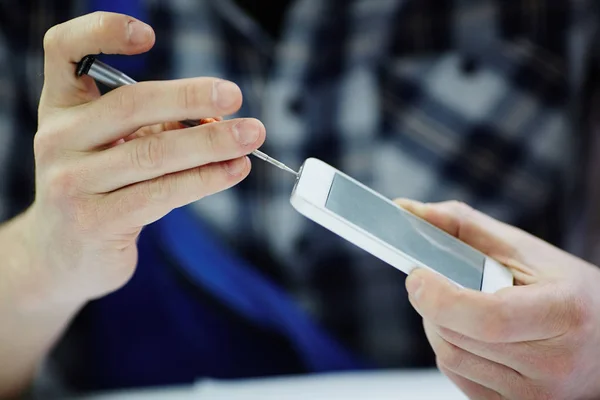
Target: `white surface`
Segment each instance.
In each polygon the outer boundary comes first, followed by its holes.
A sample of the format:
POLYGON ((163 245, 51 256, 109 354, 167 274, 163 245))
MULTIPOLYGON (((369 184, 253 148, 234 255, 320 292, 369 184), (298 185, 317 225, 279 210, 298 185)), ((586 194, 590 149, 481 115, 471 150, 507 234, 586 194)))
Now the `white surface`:
POLYGON ((291 195, 291 204, 298 212, 334 233, 401 271, 408 275, 417 265, 430 269, 392 246, 384 242, 372 234, 341 217, 325 207, 330 188, 336 173, 344 177, 364 189, 372 193, 386 202, 394 204, 388 199, 352 178, 322 161, 310 157, 305 162, 302 167, 299 179, 291 195))
POLYGON ((151 400, 155 399, 170 400, 198 399, 219 400, 327 400, 335 399, 352 400, 380 400, 427 399, 462 400, 467 399, 449 380, 435 370, 424 372, 383 372, 330 374, 285 378, 260 379, 243 381, 225 381, 203 380, 193 387, 120 393, 86 397, 85 400, 151 400))
MULTIPOLYGON (((290 201, 292 205, 298 212, 334 233, 406 274, 410 274, 412 270, 418 267, 425 268, 436 273, 440 273, 425 264, 383 241, 374 235, 338 215, 325 207, 326 203, 335 175, 339 174, 360 187, 376 196, 385 202, 399 208, 396 204, 375 191, 322 161, 314 158, 310 158, 305 161, 301 169, 299 178, 293 190, 290 201)), ((502 288, 512 286, 513 278, 510 271, 504 266, 475 249, 472 249, 480 254, 485 261, 481 291, 491 293, 495 292, 502 288)), ((454 237, 440 230, 440 232, 452 240, 459 240, 454 237)), ((420 219, 425 224, 433 226, 426 221, 420 219)), ((458 286, 458 282, 450 281, 458 286)))
POLYGON ((511 271, 503 265, 489 257, 485 257, 484 272, 481 292, 494 293, 503 288, 513 286, 514 282, 514 278, 511 271))

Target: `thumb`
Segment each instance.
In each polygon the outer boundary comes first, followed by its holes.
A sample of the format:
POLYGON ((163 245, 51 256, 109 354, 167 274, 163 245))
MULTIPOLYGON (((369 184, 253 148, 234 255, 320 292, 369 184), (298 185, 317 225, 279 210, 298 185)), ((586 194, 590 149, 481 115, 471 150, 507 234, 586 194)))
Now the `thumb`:
POLYGON ((575 260, 573 256, 524 231, 499 221, 476 210, 461 202, 452 201, 439 203, 427 204, 405 199, 400 199, 395 202, 408 211, 434 225, 508 267, 512 270, 517 281, 524 283, 531 283, 534 276, 542 272, 547 275, 556 273, 560 275, 560 271, 551 271, 558 262, 571 263, 575 260))
POLYGON ((572 290, 558 282, 544 282, 531 285, 506 288, 492 294, 466 289, 459 288, 437 274, 424 269, 417 269, 406 279, 406 286, 412 304, 422 317, 432 323, 479 341, 491 343, 505 343, 548 339, 562 335, 579 321, 581 313, 572 290))
POLYGON ((45 63, 44 70, 45 78, 42 102, 44 106, 57 107, 69 107, 90 101, 99 94, 90 77, 77 78, 75 74, 76 65, 85 55, 98 53, 133 55, 148 51, 154 44, 155 36, 151 27, 131 17, 120 14, 104 12, 91 13, 52 27, 46 34, 44 40, 45 63))
POLYGON ((509 225, 505 224, 482 213, 461 202, 453 201, 431 204, 427 204, 405 199, 400 199, 395 202, 408 211, 443 230, 491 257, 498 256, 505 258, 512 257, 521 246, 523 240, 529 240, 528 234, 509 225))

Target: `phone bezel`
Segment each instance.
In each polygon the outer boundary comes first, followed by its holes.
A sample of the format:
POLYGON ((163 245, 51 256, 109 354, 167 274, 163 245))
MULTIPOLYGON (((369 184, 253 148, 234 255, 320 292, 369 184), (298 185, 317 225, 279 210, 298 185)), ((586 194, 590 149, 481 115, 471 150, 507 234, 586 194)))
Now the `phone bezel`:
MULTIPOLYGON (((426 268, 443 276, 443 274, 381 240, 369 232, 359 227, 325 207, 335 175, 338 174, 378 197, 382 200, 393 205, 403 212, 407 212, 384 196, 322 161, 314 158, 309 158, 304 163, 301 169, 290 199, 292 206, 301 214, 403 272, 408 274, 414 269, 419 267, 426 268)), ((477 250, 473 249, 483 257, 484 261, 481 291, 492 293, 502 288, 513 285, 513 276, 506 267, 477 250)), ((424 220, 420 220, 441 232, 452 240, 459 240, 424 220)), ((447 278, 456 285, 462 287, 456 282, 447 278)))

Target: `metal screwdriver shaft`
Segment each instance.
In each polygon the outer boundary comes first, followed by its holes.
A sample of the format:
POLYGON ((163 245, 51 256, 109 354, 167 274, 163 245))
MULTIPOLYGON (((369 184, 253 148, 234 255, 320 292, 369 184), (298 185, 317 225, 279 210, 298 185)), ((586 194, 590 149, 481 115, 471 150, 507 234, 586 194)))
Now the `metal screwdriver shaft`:
MULTIPOLYGON (((298 177, 299 174, 291 168, 279 161, 259 150, 255 150, 250 153, 260 159, 278 168, 291 173, 298 177)), ((187 120, 179 122, 188 127, 198 126, 199 124, 198 122, 191 120, 187 120)))
POLYGON ((256 150, 252 152, 253 155, 285 171, 289 172, 293 174, 297 177, 299 176, 299 173, 286 165, 283 163, 277 160, 258 150, 256 150))
MULTIPOLYGON (((136 84, 137 82, 122 72, 98 60, 93 55, 88 55, 81 60, 77 67, 76 72, 78 76, 87 75, 110 88, 117 88, 126 85, 136 84)), ((279 161, 258 150, 254 150, 251 154, 264 161, 278 168, 298 176, 298 172, 279 161)), ((198 122, 190 120, 180 122, 187 127, 199 126, 198 122)))

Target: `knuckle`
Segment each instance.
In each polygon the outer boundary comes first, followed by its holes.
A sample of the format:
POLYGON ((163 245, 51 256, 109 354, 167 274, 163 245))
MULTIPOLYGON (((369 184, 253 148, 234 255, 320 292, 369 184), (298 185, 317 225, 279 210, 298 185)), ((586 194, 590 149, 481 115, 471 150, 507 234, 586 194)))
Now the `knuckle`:
POLYGON ((437 329, 440 337, 450 343, 452 343, 458 345, 459 343, 463 343, 464 341, 469 339, 467 336, 461 333, 456 332, 444 327, 438 327, 437 329))
POLYGON ((539 389, 547 389, 551 388, 555 392, 565 388, 579 375, 581 366, 581 353, 569 346, 559 341, 550 344, 545 344, 530 342, 522 343, 523 349, 517 360, 529 370, 534 371, 540 376, 539 381, 539 389))
POLYGON ((134 149, 132 162, 136 168, 144 170, 155 170, 159 169, 163 166, 166 154, 166 141, 159 135, 151 135, 139 140, 134 149))
MULTIPOLYGON (((205 194, 206 189, 209 184, 210 179, 208 175, 209 173, 208 168, 204 168, 200 167, 195 169, 195 178, 197 186, 200 190, 200 192, 205 194)), ((202 198, 205 195, 201 194, 202 198)))
POLYGON ((192 83, 186 81, 179 89, 178 98, 179 106, 186 110, 194 110, 198 108, 202 105, 202 101, 201 96, 196 86, 192 83))
POLYGON ((437 358, 438 365, 451 371, 460 371, 464 363, 465 359, 465 355, 463 351, 459 349, 455 346, 451 345, 446 342, 442 342, 436 350, 437 358))
POLYGON ((129 120, 135 116, 138 110, 139 104, 138 98, 139 92, 137 85, 129 85, 115 90, 115 100, 109 103, 111 109, 109 110, 111 114, 115 113, 120 119, 129 120))
POLYGON ((569 382, 576 373, 577 369, 577 362, 576 357, 569 353, 570 352, 565 352, 559 357, 551 361, 546 363, 546 369, 550 382, 569 382))
POLYGON ((207 152, 212 155, 220 154, 222 151, 220 148, 220 134, 221 124, 209 124, 202 128, 207 130, 207 135, 199 135, 200 140, 202 140, 201 147, 200 151, 207 152))
POLYGON ((37 161, 45 160, 50 152, 54 147, 53 145, 54 141, 53 136, 51 132, 46 132, 39 130, 34 137, 33 143, 34 155, 37 161))
POLYGON ((469 206, 469 205, 461 201, 455 200, 453 200, 448 203, 448 207, 455 210, 455 211, 463 213, 468 212, 473 209, 469 206))
POLYGON ((94 37, 105 37, 108 35, 122 44, 128 41, 127 27, 131 17, 121 14, 102 11, 96 11, 89 15, 90 20, 89 29, 89 33, 94 37))
POLYGON ((46 118, 44 122, 40 124, 39 128, 34 137, 33 146, 34 154, 37 160, 45 158, 50 154, 54 154, 56 149, 61 142, 61 138, 65 133, 71 129, 71 123, 65 124, 63 119, 52 116, 51 118, 46 118))
POLYGON ((568 385, 580 373, 579 369, 581 366, 582 352, 564 343, 556 343, 549 346, 540 347, 538 346, 530 348, 538 354, 542 353, 543 356, 532 357, 528 364, 543 376, 542 381, 545 387, 553 384, 557 384, 557 389, 568 385))
POLYGON ((71 218, 72 222, 78 231, 85 232, 97 231, 107 221, 100 218, 98 218, 99 212, 99 206, 97 201, 93 199, 86 199, 71 197, 71 218))
POLYGON ((59 46, 61 25, 55 25, 46 31, 43 40, 43 47, 45 52, 53 51, 55 49, 59 46))
POLYGON ((70 169, 62 167, 55 167, 46 172, 46 179, 48 191, 47 193, 51 200, 60 202, 64 199, 74 198, 77 193, 77 177, 70 169))
POLYGON ((572 290, 566 296, 565 300, 562 304, 566 305, 562 313, 558 313, 562 321, 566 321, 565 326, 569 327, 570 330, 577 333, 580 332, 584 332, 590 325, 594 318, 594 308, 590 299, 585 296, 585 291, 578 291, 572 290))
POLYGON ((90 33, 93 35, 101 35, 105 33, 107 27, 106 18, 107 13, 99 11, 95 11, 89 15, 90 19, 90 33))
POLYGON ((47 172, 46 183, 44 191, 44 195, 49 202, 56 208, 69 226, 80 232, 85 232, 90 231, 99 227, 98 210, 98 203, 93 199, 86 196, 79 188, 79 177, 71 169, 63 168, 54 168, 47 172))
POLYGON ((148 199, 144 191, 140 190, 133 190, 130 195, 119 196, 114 199, 110 204, 110 208, 114 210, 114 215, 118 218, 129 215, 134 212, 147 206, 148 199))
POLYGON ((144 203, 149 204, 164 202, 169 199, 171 192, 171 182, 168 176, 163 176, 150 181, 144 185, 146 190, 144 196, 146 200, 144 203))
POLYGON ((445 208, 450 212, 455 215, 459 217, 459 221, 461 225, 466 223, 474 212, 475 210, 468 204, 461 201, 456 200, 452 200, 445 203, 445 208))
POLYGON ((459 219, 461 226, 459 230, 459 234, 463 230, 465 225, 470 219, 474 213, 474 209, 469 205, 461 201, 452 201, 450 205, 451 210, 455 213, 460 217, 459 219))
POLYGON ((214 179, 216 171, 214 167, 208 166, 203 167, 199 167, 191 171, 193 175, 192 179, 195 190, 193 191, 192 198, 188 199, 191 201, 198 201, 206 196, 215 192, 214 185, 215 187, 214 179))

